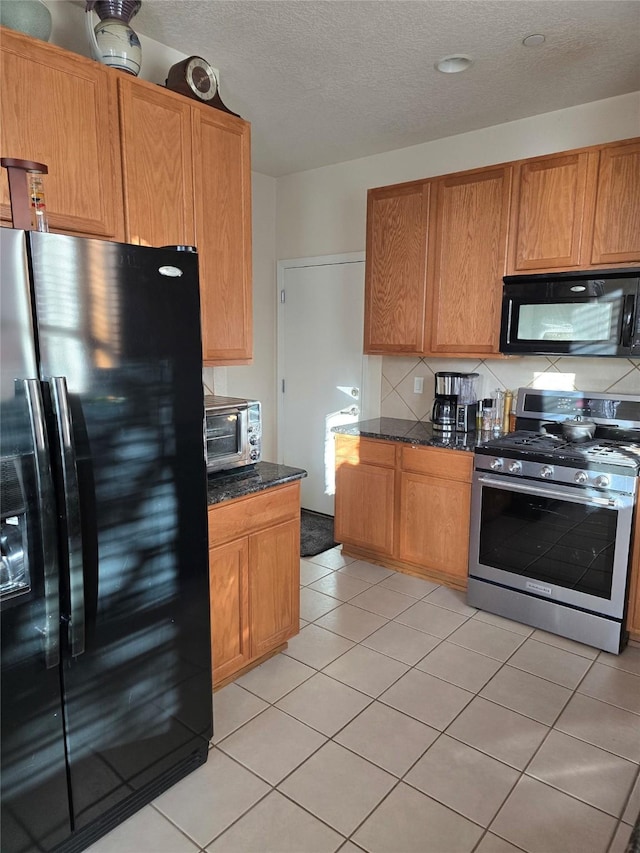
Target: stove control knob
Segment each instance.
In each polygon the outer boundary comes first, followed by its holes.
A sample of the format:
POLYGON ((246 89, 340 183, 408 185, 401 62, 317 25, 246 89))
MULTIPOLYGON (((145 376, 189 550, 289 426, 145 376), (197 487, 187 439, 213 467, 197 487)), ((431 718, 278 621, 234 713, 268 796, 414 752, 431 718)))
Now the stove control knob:
POLYGON ((509 462, 508 469, 509 473, 514 474, 521 473, 522 467, 521 463, 516 460, 509 462))
POLYGON ((551 478, 554 472, 553 467, 548 465, 543 465, 540 471, 540 476, 546 479, 551 478))
POLYGON ((578 484, 585 484, 588 480, 588 476, 586 472, 582 471, 578 471, 574 477, 574 482, 578 484))
POLYGON ((600 475, 595 478, 594 482, 595 486, 601 488, 607 488, 610 484, 610 480, 608 476, 604 475, 600 475))
POLYGON ((503 459, 499 458, 495 458, 491 460, 490 465, 491 470, 495 471, 499 471, 503 469, 504 463, 503 459))

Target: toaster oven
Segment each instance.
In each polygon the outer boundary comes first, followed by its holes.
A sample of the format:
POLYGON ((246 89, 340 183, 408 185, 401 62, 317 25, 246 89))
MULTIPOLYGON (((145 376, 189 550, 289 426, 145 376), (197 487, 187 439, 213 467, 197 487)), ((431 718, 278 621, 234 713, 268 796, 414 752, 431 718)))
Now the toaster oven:
POLYGON ((204 397, 205 411, 204 427, 205 455, 208 472, 226 471, 256 464, 261 459, 261 404, 257 401, 223 396, 209 395, 204 397))

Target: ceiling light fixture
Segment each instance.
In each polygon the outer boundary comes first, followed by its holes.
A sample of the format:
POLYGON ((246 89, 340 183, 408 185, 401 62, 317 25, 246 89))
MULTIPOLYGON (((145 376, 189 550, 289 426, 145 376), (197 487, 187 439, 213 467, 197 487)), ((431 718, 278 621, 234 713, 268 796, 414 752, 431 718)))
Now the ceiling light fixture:
POLYGON ((539 46, 545 42, 545 36, 542 34, 533 34, 524 38, 522 42, 523 45, 529 47, 539 46))
POLYGON ((441 58, 434 66, 437 70, 443 73, 456 73, 461 72, 469 68, 473 62, 472 58, 467 55, 451 55, 441 58))

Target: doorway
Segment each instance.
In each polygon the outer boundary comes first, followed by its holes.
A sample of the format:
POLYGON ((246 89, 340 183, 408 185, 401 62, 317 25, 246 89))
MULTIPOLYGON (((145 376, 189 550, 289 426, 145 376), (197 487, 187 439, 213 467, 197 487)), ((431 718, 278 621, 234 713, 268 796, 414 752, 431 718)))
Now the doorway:
POLYGON ((306 470, 309 474, 301 483, 303 508, 334 516, 334 442, 331 427, 379 415, 380 377, 381 359, 363 356, 364 284, 364 253, 282 261, 278 263, 278 458, 281 463, 306 470))

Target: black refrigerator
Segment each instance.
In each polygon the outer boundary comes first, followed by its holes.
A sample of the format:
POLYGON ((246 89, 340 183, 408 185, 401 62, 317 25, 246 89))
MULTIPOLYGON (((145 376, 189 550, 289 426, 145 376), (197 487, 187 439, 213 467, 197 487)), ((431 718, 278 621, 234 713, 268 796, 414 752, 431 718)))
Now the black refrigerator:
POLYGON ((3 853, 81 850, 206 760, 212 725, 206 478, 203 444, 203 397, 197 254, 4 228, 0 229, 1 315, 0 344, 1 563, 0 586, 1 673, 1 843, 3 853))

